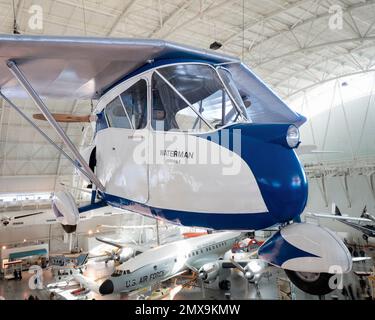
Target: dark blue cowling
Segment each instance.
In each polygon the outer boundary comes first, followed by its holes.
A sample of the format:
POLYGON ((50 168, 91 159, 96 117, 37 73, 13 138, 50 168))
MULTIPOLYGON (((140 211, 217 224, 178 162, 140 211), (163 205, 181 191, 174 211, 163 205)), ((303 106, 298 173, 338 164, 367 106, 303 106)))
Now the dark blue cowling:
POLYGON ((308 187, 306 177, 302 166, 294 150, 289 147, 286 141, 286 135, 290 124, 252 124, 236 124, 221 130, 212 134, 204 134, 198 136, 217 143, 240 155, 244 161, 248 164, 254 175, 266 205, 271 215, 275 221, 281 223, 289 221, 299 216, 303 211, 306 205, 308 194, 308 187), (233 141, 240 141, 241 149, 239 149, 233 141))
POLYGON ((258 257, 267 262, 280 267, 287 261, 293 259, 307 257, 320 257, 318 256, 303 250, 293 245, 286 240, 282 235, 280 231, 278 231, 261 246, 258 251, 258 257))

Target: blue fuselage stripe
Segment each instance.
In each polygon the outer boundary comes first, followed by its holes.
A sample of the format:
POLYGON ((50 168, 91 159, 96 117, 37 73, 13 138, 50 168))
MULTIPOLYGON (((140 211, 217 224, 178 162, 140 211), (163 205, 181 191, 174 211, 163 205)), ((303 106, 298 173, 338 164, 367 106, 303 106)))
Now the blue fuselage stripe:
POLYGON ((192 212, 159 208, 149 206, 109 194, 103 194, 104 200, 113 206, 132 211, 132 207, 137 206, 136 212, 140 213, 140 207, 144 208, 143 214, 168 220, 169 221, 186 226, 201 227, 218 230, 260 230, 271 226, 277 223, 268 212, 260 213, 214 213, 192 212))
POLYGON ((258 251, 258 255, 263 259, 273 264, 281 267, 286 261, 297 258, 310 257, 320 257, 313 254, 305 251, 296 247, 284 239, 279 230, 276 234, 275 234, 262 245, 258 251))

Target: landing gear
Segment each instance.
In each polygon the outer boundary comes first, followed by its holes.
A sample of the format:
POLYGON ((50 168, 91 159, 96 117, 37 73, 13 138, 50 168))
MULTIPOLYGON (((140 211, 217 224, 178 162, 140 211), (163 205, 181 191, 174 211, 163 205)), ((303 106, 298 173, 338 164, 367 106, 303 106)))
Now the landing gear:
POLYGON ((231 282, 228 280, 223 280, 219 282, 219 287, 220 289, 225 291, 229 291, 231 287, 231 282))
POLYGON ((305 292, 314 295, 324 295, 329 293, 333 291, 329 284, 331 277, 335 275, 331 274, 325 273, 318 273, 298 272, 289 270, 285 270, 285 272, 293 284, 300 289, 305 292))

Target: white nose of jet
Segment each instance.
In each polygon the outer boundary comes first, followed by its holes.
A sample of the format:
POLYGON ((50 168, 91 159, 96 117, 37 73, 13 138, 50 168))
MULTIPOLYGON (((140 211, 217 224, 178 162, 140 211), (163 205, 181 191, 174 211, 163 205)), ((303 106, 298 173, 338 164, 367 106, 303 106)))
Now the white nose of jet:
POLYGON ((112 281, 108 279, 101 284, 99 288, 99 292, 101 295, 105 295, 112 294, 114 291, 114 286, 112 281))

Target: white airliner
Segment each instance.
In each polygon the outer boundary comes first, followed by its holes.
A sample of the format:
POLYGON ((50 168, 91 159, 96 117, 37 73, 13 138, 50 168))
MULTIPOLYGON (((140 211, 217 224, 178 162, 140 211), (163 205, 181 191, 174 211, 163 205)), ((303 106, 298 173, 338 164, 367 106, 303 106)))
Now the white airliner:
POLYGON ((111 207, 106 206, 104 207, 98 208, 87 211, 79 215, 56 215, 54 210, 52 209, 28 210, 16 211, 9 213, 0 215, 0 227, 8 228, 19 227, 24 227, 32 225, 57 224, 61 224, 64 230, 69 233, 74 232, 79 221, 84 221, 92 218, 105 216, 106 217, 126 213, 126 211, 111 207))
POLYGON ((228 274, 223 267, 226 263, 226 268, 234 267, 230 260, 220 260, 228 250, 232 248, 234 244, 243 237, 241 232, 221 232, 174 242, 148 250, 125 262, 116 268, 111 277, 103 282, 99 288, 99 292, 104 295, 107 294, 123 292, 128 293, 136 290, 154 285, 179 275, 189 270, 197 272, 199 278, 205 282, 212 282, 219 276, 219 287, 223 289, 229 289, 230 284, 227 278, 228 274))

